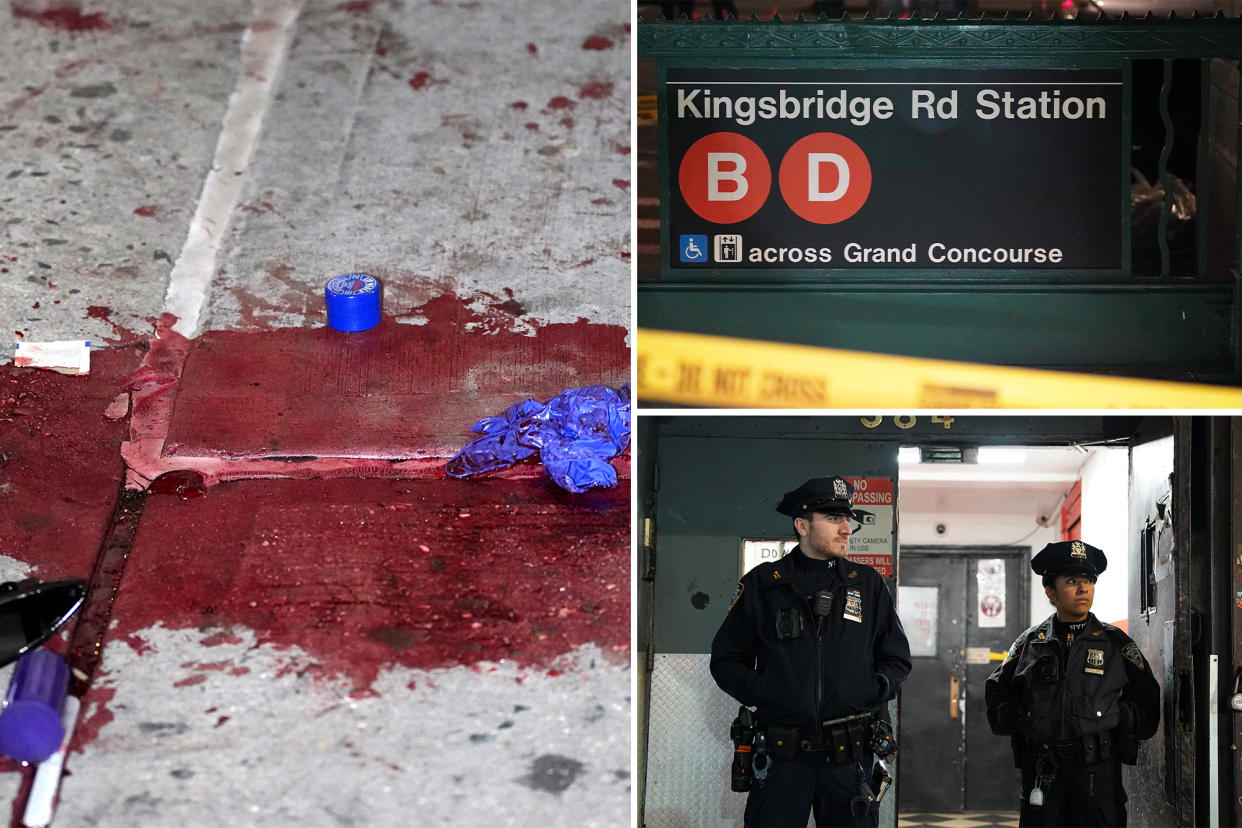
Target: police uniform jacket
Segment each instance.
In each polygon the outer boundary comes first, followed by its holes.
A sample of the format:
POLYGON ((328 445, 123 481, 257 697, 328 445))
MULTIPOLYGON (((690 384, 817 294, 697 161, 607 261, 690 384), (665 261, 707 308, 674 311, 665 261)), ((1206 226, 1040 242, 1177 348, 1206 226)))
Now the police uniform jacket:
POLYGON ((1055 614, 1024 632, 1014 642, 1001 665, 987 679, 984 692, 992 731, 1000 735, 1020 734, 1033 744, 1082 743, 1088 761, 1108 759, 1113 752, 1115 739, 1145 739, 1153 736, 1160 720, 1159 686, 1135 642, 1119 628, 1099 621, 1089 612, 1085 626, 1068 647, 1054 632, 1055 614))
POLYGON ((825 587, 834 595, 829 615, 818 621, 808 601, 795 589, 794 561, 797 550, 777 561, 758 565, 741 579, 734 602, 712 643, 710 670, 718 685, 744 705, 757 707, 761 722, 799 727, 806 735, 817 731, 821 721, 876 710, 894 695, 911 670, 910 648, 890 595, 880 575, 871 567, 838 558, 825 587), (801 618, 799 633, 790 637, 790 615, 801 618))

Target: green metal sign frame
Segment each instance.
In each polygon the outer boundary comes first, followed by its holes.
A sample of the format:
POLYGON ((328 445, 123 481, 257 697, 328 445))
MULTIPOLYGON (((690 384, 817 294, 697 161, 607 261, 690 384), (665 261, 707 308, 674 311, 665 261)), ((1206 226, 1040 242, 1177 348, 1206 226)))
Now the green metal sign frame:
MULTIPOLYGON (((1124 223, 1122 267, 1117 271, 925 270, 763 270, 761 281, 754 272, 705 269, 689 272, 668 267, 668 175, 661 177, 661 272, 639 273, 638 326, 956 359, 1242 384, 1237 275, 1242 257, 1242 233, 1235 232, 1242 213, 1242 187, 1233 181, 1234 237, 1212 240, 1231 249, 1229 272, 1207 272, 1207 200, 1200 197, 1196 275, 1172 278, 1165 235, 1160 232, 1161 275, 1132 274, 1130 221, 1124 223)), ((1128 90, 1134 60, 1161 59, 1168 80, 1174 58, 1202 60, 1205 87, 1199 158, 1200 179, 1205 177, 1208 59, 1242 59, 1242 19, 1217 17, 1045 20, 998 18, 874 18, 841 19, 654 21, 638 20, 637 56, 655 59, 661 120, 665 114, 664 81, 669 67, 720 68, 866 67, 883 68, 1077 68, 1120 67, 1128 90)), ((1122 125, 1123 215, 1129 216, 1131 110, 1126 93, 1122 125)), ((1158 104, 1166 132, 1158 173, 1163 180, 1173 137, 1165 89, 1158 104)), ((661 129, 660 168, 669 169, 667 139, 661 129)), ((1173 205, 1166 193, 1161 230, 1173 205)))
MULTIPOLYGON (((941 282, 950 271, 954 280, 965 282, 1081 283, 1088 280, 1098 283, 1128 281, 1130 277, 1130 142, 1123 139, 1131 133, 1130 97, 1123 93, 1121 119, 1121 186, 1118 192, 1118 214, 1122 216, 1121 267, 1114 270, 969 268, 887 269, 860 270, 833 266, 816 269, 676 269, 669 266, 670 234, 671 175, 661 177, 661 277, 671 282, 688 283, 754 282, 809 283, 865 284, 881 280, 888 282, 941 282)), ((812 59, 802 57, 779 62, 769 59, 744 62, 747 69, 831 68, 936 69, 999 68, 981 60, 952 61, 941 58, 912 61, 908 57, 899 60, 874 58, 812 59)), ((1122 72, 1123 90, 1128 90, 1131 82, 1129 61, 1078 60, 1073 62, 1047 58, 1041 59, 1006 59, 1004 69, 1116 69, 1122 72)), ((673 58, 661 60, 657 70, 659 124, 667 123, 666 76, 670 68, 721 68, 738 66, 738 58, 705 57, 701 59, 673 58)), ((662 170, 670 163, 667 131, 661 128, 659 153, 662 170)), ((965 170, 970 163, 967 158, 956 161, 965 170)))

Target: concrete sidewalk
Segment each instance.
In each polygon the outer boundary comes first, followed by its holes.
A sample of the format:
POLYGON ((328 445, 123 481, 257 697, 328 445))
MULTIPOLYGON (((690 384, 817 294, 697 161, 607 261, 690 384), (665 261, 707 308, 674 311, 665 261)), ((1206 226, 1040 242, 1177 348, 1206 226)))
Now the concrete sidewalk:
MULTIPOLYGON (((630 7, 624 4, 344 2, 86 3, 74 6, 15 0, 0 43, 12 58, 1 72, 0 327, 20 341, 91 339, 92 374, 72 378, 0 363, 0 577, 89 577, 122 485, 141 488, 163 471, 197 469, 209 484, 200 498, 148 494, 68 761, 55 825, 352 825, 466 824, 628 825, 630 812, 629 463, 619 457, 619 489, 571 496, 530 465, 474 482, 445 479, 439 469, 475 421, 527 396, 545 399, 572 385, 620 385, 629 375, 630 7), (385 285, 382 327, 335 339, 323 326, 322 286, 333 274, 368 271, 385 285)), ((31 769, 0 765, 0 796, 20 801, 31 769)), ((65 653, 67 633, 48 645, 65 653)))

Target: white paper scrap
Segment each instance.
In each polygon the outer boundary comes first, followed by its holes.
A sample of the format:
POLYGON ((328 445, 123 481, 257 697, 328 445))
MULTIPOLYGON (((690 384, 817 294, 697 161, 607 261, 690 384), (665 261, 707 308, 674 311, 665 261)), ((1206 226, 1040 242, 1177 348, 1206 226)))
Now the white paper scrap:
POLYGON ((85 374, 89 373, 90 361, 90 341, 75 340, 69 341, 35 342, 14 342, 14 365, 21 367, 43 368, 70 375, 85 374))

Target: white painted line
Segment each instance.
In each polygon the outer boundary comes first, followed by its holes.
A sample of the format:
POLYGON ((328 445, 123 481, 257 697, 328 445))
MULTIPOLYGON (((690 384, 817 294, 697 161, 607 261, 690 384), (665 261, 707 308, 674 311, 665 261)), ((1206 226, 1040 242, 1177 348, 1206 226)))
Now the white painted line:
POLYGON ((61 744, 56 752, 37 766, 23 817, 23 823, 30 828, 43 828, 51 823, 54 811, 56 795, 61 781, 64 761, 74 730, 80 709, 80 701, 76 696, 66 695, 62 719, 64 734, 61 744))
POLYGON ((163 310, 178 317, 173 330, 189 338, 199 333, 202 313, 216 268, 216 261, 246 180, 245 174, 255 148, 279 78, 303 0, 255 0, 253 18, 241 40, 241 72, 224 115, 211 169, 206 177, 184 245, 170 275, 163 310))

